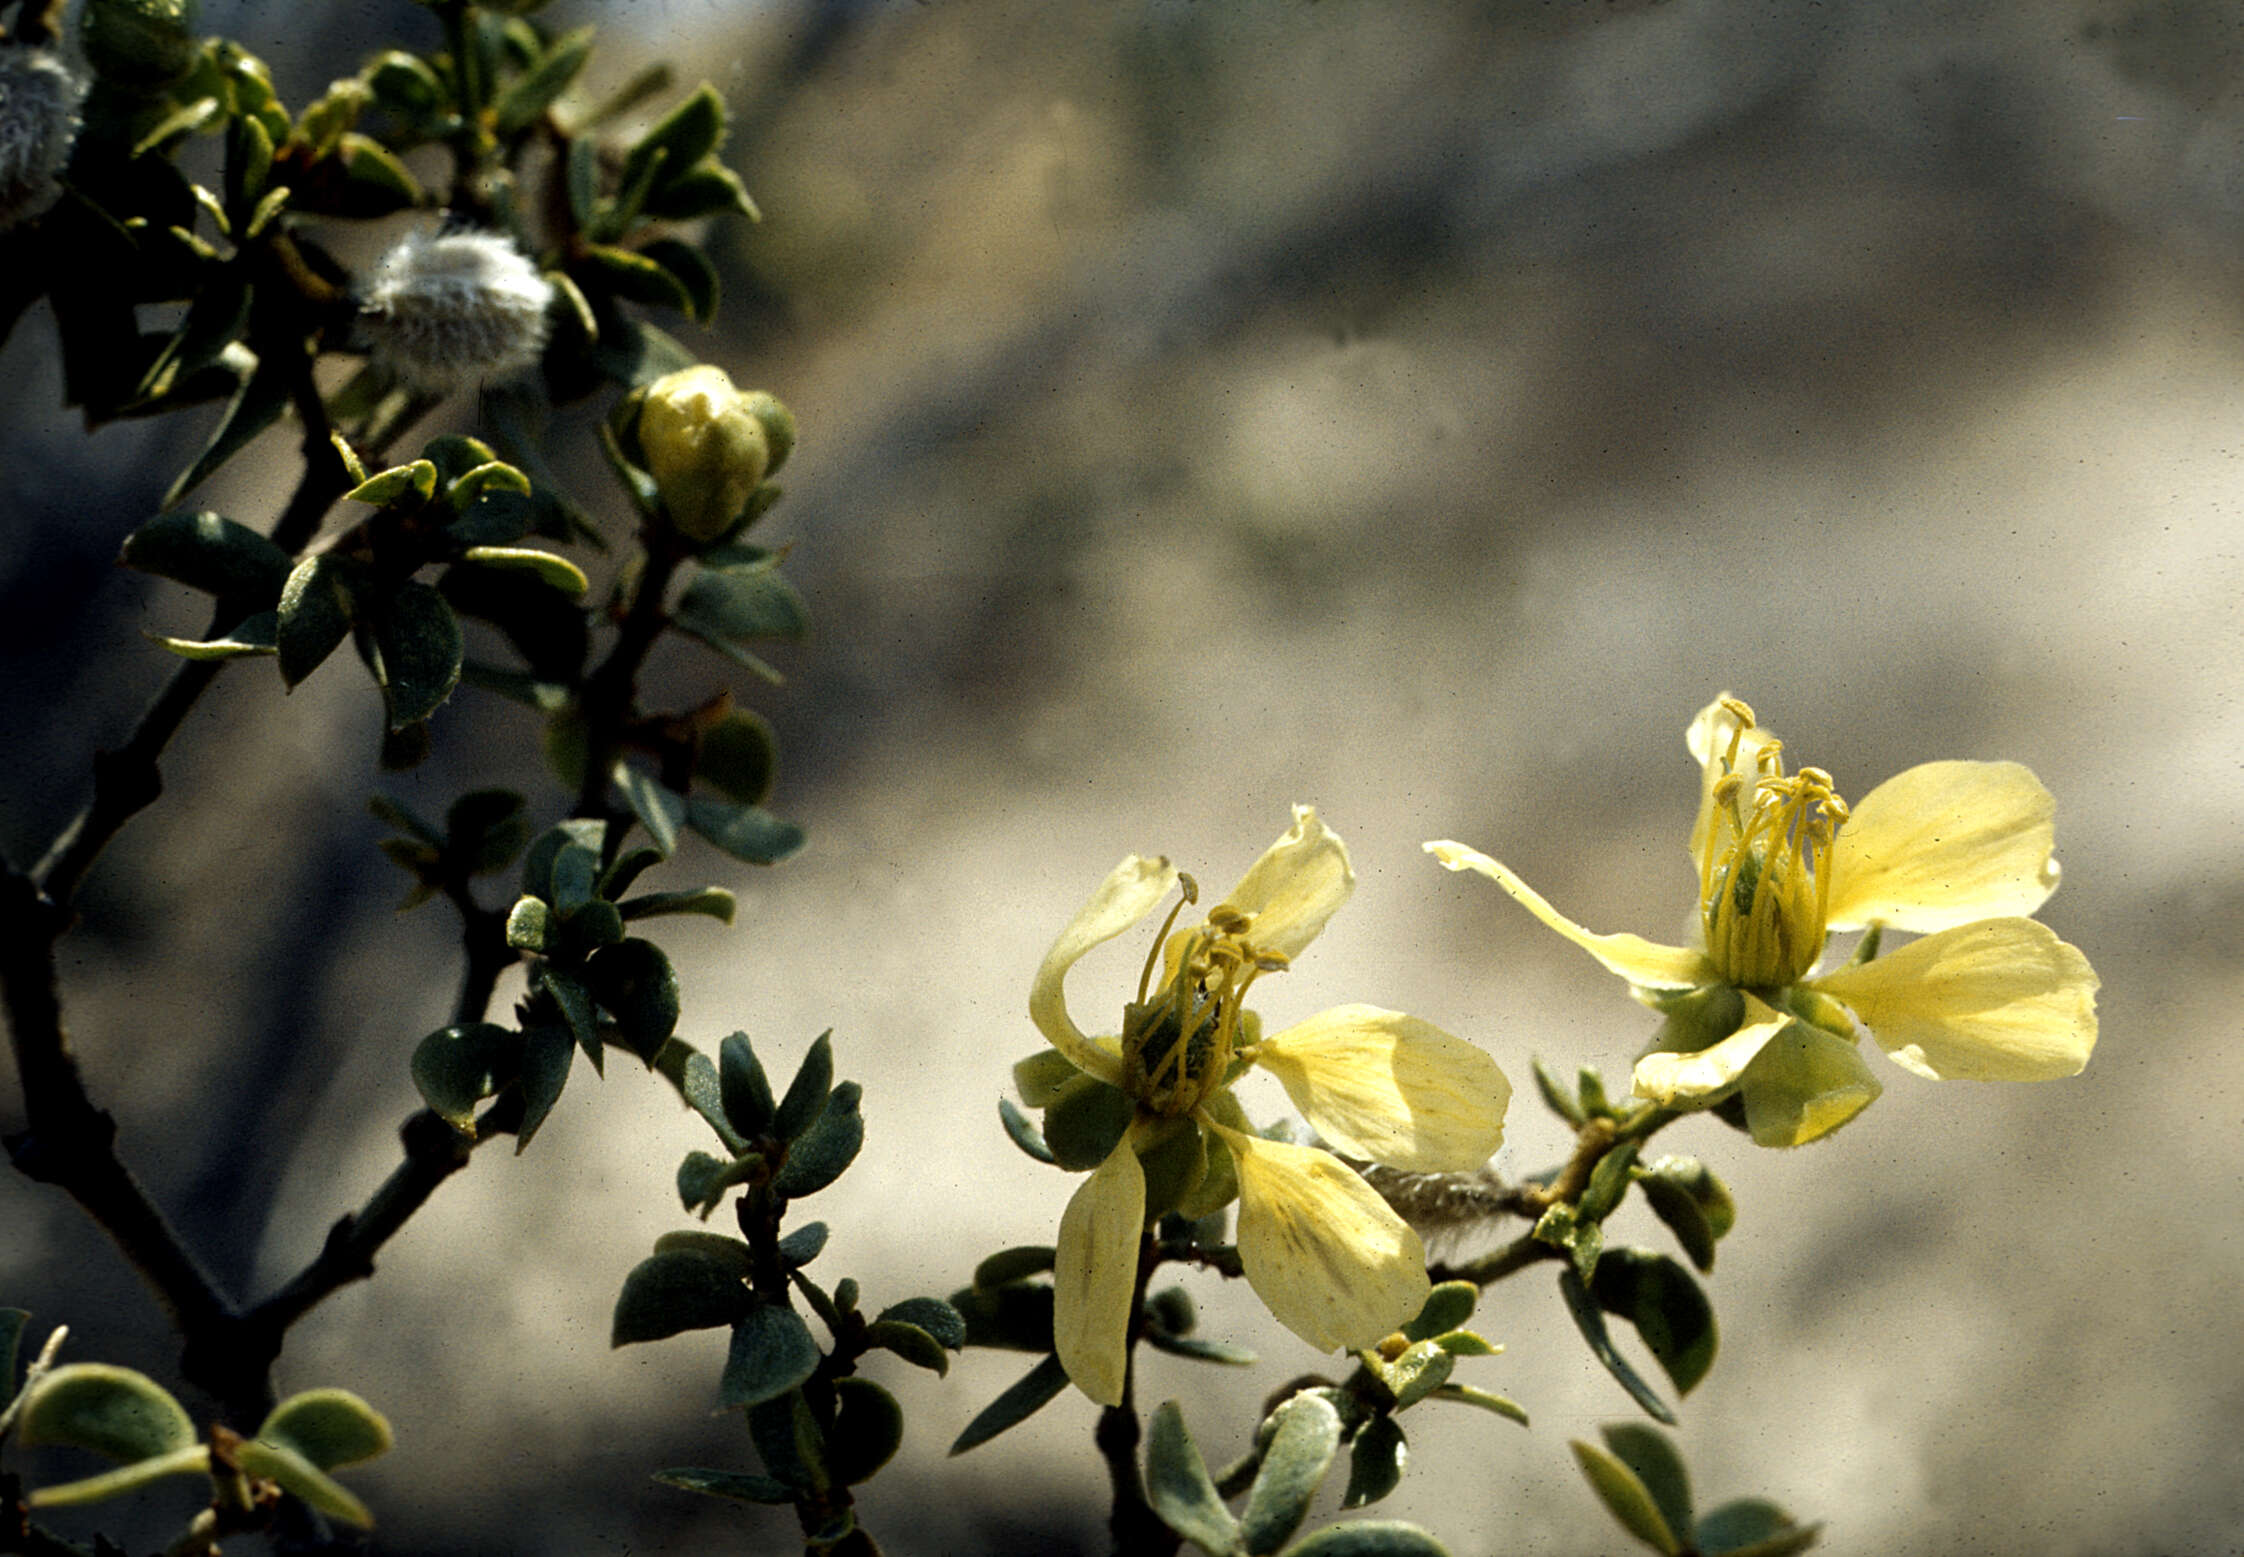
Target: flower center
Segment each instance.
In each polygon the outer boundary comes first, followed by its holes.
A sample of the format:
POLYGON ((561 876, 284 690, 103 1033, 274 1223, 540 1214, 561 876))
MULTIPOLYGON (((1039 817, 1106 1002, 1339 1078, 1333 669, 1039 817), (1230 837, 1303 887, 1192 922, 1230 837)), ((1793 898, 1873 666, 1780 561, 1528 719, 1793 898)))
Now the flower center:
POLYGON ((1734 770, 1744 726, 1734 728, 1724 775, 1714 786, 1714 827, 1702 862, 1701 907, 1707 953, 1722 979, 1736 988, 1773 989, 1792 985, 1812 969, 1825 943, 1832 843, 1849 812, 1826 771, 1809 767, 1785 776, 1778 744, 1768 740, 1754 755, 1759 772, 1751 778, 1734 770))
MULTIPOLYGON (((1245 992, 1263 972, 1282 971, 1288 964, 1284 955, 1257 949, 1249 938, 1253 917, 1220 904, 1202 926, 1168 937, 1174 910, 1149 955, 1137 1000, 1126 1008, 1121 1040, 1125 1090, 1146 1110, 1164 1116, 1187 1115, 1225 1082, 1237 1049, 1245 992), (1154 964, 1167 942, 1166 981, 1147 998, 1154 964)), ((1184 903, 1196 899, 1196 888, 1190 877, 1183 876, 1184 903)))

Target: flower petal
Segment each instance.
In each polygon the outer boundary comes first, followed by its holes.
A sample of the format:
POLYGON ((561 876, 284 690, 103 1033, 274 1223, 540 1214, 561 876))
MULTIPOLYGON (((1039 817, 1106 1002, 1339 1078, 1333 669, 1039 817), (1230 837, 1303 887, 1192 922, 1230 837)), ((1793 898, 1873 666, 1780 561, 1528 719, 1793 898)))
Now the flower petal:
POLYGON ((1031 983, 1030 1016, 1041 1033, 1082 1070, 1115 1087, 1121 1084, 1122 1070, 1118 1054, 1095 1043, 1076 1027, 1066 1009, 1063 984, 1068 969, 1092 948, 1128 930, 1144 918, 1176 882, 1177 872, 1166 858, 1129 855, 1110 874, 1048 952, 1031 983))
POLYGON ((1482 1165, 1500 1147, 1510 1086, 1491 1057, 1474 1045, 1414 1016, 1357 1003, 1328 1010, 1261 1042, 1257 1062, 1278 1078, 1305 1121, 1339 1152, 1409 1172, 1469 1171, 1482 1165))
POLYGON ((1056 1354, 1071 1380, 1090 1398, 1107 1407, 1121 1404, 1127 1372, 1127 1330, 1144 1227, 1145 1182, 1128 1134, 1071 1199, 1060 1222, 1054 1269, 1054 1337, 1056 1354))
POLYGON ((1472 870, 1491 878, 1546 925, 1590 953, 1610 971, 1643 989, 1685 989, 1713 981, 1715 975, 1702 950, 1661 945, 1631 934, 1598 935, 1564 917, 1511 870, 1482 852, 1452 841, 1436 839, 1423 845, 1448 870, 1472 870))
POLYGON ((1856 1043, 1796 1020, 1771 1038, 1743 1073, 1739 1084, 1749 1133, 1758 1145, 1784 1147, 1804 1144, 1836 1130, 1881 1095, 1882 1086, 1871 1073, 1856 1043))
POLYGON ((1828 917, 1833 929, 1857 928, 1876 922, 1917 933, 1938 931, 1992 917, 2031 915, 2047 899, 2059 881, 2053 850, 2054 799, 2029 769, 2015 762, 1940 761, 1907 769, 1865 795, 1840 830, 1834 847, 1828 917))
POLYGON ((1417 1315, 1430 1291, 1421 1239, 1364 1180, 1326 1151, 1275 1143, 1203 1119, 1232 1150, 1240 1179, 1238 1246, 1248 1282, 1275 1318, 1314 1347, 1327 1351, 1372 1345, 1417 1315))
POLYGON ((1749 784, 1758 776, 1761 750, 1771 745, 1780 745, 1772 733, 1757 726, 1743 726, 1731 707, 1739 701, 1726 691, 1697 713, 1686 732, 1686 744, 1693 758, 1702 765, 1701 801, 1688 843, 1695 872, 1704 860, 1713 826, 1713 793, 1716 783, 1732 770, 1744 776, 1749 784), (1732 761, 1733 738, 1735 742, 1735 755, 1732 761))
POLYGON ((1754 996, 1745 996, 1745 1023, 1729 1036, 1703 1050, 1687 1053, 1659 1051, 1645 1055, 1637 1061, 1632 1082, 1635 1094, 1664 1105, 1689 1107, 1728 1092, 1760 1052, 1793 1018, 1773 1010, 1754 996))
POLYGON ((1306 948, 1352 892, 1356 880, 1345 844, 1318 817, 1313 806, 1294 805, 1294 824, 1248 870, 1221 905, 1254 917, 1246 937, 1258 950, 1279 952, 1290 960, 1306 948))
POLYGON ((1810 981, 1812 987, 1846 1004, 1897 1064, 1929 1079, 2042 1080, 2075 1075, 2086 1065, 2098 1034, 2093 1000, 2101 982, 2082 953, 2036 921, 1999 917, 1929 935, 1868 963, 1849 966, 1810 981))

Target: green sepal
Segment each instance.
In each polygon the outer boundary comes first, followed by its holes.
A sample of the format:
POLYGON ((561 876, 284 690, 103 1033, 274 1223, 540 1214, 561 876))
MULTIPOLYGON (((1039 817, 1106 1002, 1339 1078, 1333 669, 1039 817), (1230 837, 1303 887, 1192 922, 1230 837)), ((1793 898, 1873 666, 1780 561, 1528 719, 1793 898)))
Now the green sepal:
POLYGON ((1654 1503, 1670 1532, 1692 1532, 1694 1521, 1688 1471, 1670 1440, 1655 1428, 1632 1422, 1602 1425, 1599 1431, 1610 1453, 1627 1466, 1654 1503))
POLYGON ((517 1154, 524 1150, 563 1092, 577 1048, 575 1037, 566 1025, 525 1027, 520 1064, 523 1109, 520 1123, 516 1126, 517 1154))
POLYGON ((153 635, 151 640, 169 652, 189 660, 208 661, 277 655, 278 615, 273 611, 260 611, 244 618, 230 630, 215 638, 202 640, 153 635))
POLYGON ((1237 1551, 1242 1528, 1218 1494, 1203 1457, 1184 1422, 1178 1402, 1165 1400, 1154 1412, 1146 1435, 1145 1494, 1154 1511, 1169 1528, 1214 1557, 1237 1551))
POLYGON ((624 1044, 650 1065, 675 1028, 681 1010, 677 980, 668 958, 650 942, 632 938, 597 950, 584 963, 584 983, 597 1002, 613 1016, 624 1044))
POLYGON ((686 826, 726 854, 750 864, 776 864, 799 852, 806 840, 801 826, 780 819, 758 806, 739 806, 696 794, 687 800, 686 826))
POLYGON ((367 640, 374 651, 369 665, 384 695, 389 729, 394 732, 428 718, 448 699, 459 679, 464 647, 459 621, 443 595, 431 585, 409 580, 372 613, 367 640))
POLYGON ((333 1387, 301 1392, 278 1404, 257 1431, 256 1438, 291 1449, 318 1469, 325 1470, 366 1461, 388 1452, 395 1442, 389 1422, 353 1392, 333 1387))
POLYGON ((772 1123, 773 1133, 782 1141, 792 1143, 811 1127, 827 1104, 832 1085, 833 1063, 830 1029, 814 1041, 803 1057, 785 1095, 776 1108, 772 1123))
POLYGON ((1046 1165, 1056 1165, 1056 1159, 1041 1132, 1009 1099, 999 1097, 998 1104, 1002 1125, 1009 1138, 1021 1151, 1032 1159, 1046 1165))
POLYGON ((533 66, 510 82, 491 108, 495 133, 507 139, 530 127, 558 99, 582 71, 589 58, 596 29, 589 26, 574 29, 553 40, 533 66))
POLYGON ((1015 1086, 1027 1107, 1041 1109, 1049 1107, 1063 1087, 1083 1073, 1061 1051, 1048 1045, 1014 1064, 1012 1071, 1015 1086))
POLYGON ((976 1266, 971 1283, 976 1290, 989 1291, 1051 1271, 1056 1261, 1056 1250, 1052 1245, 1013 1246, 988 1256, 976 1266))
POLYGON ((1095 1169, 1107 1160, 1134 1118, 1136 1105, 1129 1095, 1092 1077, 1080 1074, 1060 1089, 1045 1113, 1043 1136, 1059 1166, 1071 1172, 1095 1169))
POLYGON ((1411 1341, 1431 1340, 1461 1328, 1471 1317, 1477 1305, 1479 1290, 1472 1282, 1459 1280, 1441 1283, 1432 1288, 1418 1315, 1402 1328, 1402 1333, 1411 1341))
POLYGON ((943 1346, 930 1334, 916 1325, 899 1321, 882 1319, 869 1323, 863 1337, 868 1346, 889 1351, 911 1364, 942 1376, 947 1374, 949 1358, 943 1346))
POLYGON ((247 1475, 271 1480, 323 1513, 364 1529, 372 1525, 373 1517, 363 1502, 288 1445, 253 1439, 238 1445, 234 1455, 237 1465, 247 1475))
POLYGON ((732 1338, 720 1385, 720 1403, 726 1407, 754 1407, 795 1390, 814 1373, 822 1356, 803 1318, 783 1303, 756 1303, 734 1324, 732 1338))
POLYGON ((424 504, 432 500, 438 478, 437 466, 428 458, 419 458, 402 465, 387 468, 370 476, 359 486, 344 494, 344 500, 379 508, 408 504, 424 504))
POLYGON ((1391 1415, 1372 1418, 1357 1434, 1351 1445, 1349 1481, 1340 1506, 1351 1511, 1383 1500, 1399 1485, 1407 1465, 1408 1449, 1404 1431, 1391 1415))
POLYGON ((734 1131, 744 1140, 757 1138, 772 1127, 775 1117, 775 1106, 768 1077, 746 1032, 736 1032, 721 1041, 717 1068, 723 1115, 734 1131))
POLYGON ((139 571, 163 577, 220 598, 265 605, 276 602, 293 564, 289 555, 267 537, 212 511, 161 515, 128 534, 120 549, 119 563, 139 571))
POLYGON ((522 1047, 516 1033, 490 1022, 445 1027, 427 1035, 415 1048, 410 1064, 413 1082, 430 1109, 463 1134, 473 1134, 475 1105, 513 1079, 522 1047))
POLYGON ((835 1381, 836 1416, 827 1438, 827 1465, 832 1480, 839 1485, 855 1485, 868 1480, 887 1464, 903 1441, 904 1414, 892 1394, 874 1380, 849 1375, 835 1381))
POLYGON ((1671 1410, 1614 1347, 1599 1305, 1572 1264, 1560 1270, 1559 1286, 1565 1305, 1595 1357, 1648 1415, 1666 1425, 1675 1426, 1676 1418, 1671 1410))
POLYGON ((200 455, 174 482, 165 495, 161 506, 170 508, 281 418, 292 396, 285 375, 277 365, 271 367, 261 362, 244 378, 200 455))
POLYGON ((728 925, 734 921, 737 909, 737 897, 729 890, 717 887, 638 895, 618 902, 616 906, 622 919, 627 922, 644 918, 680 915, 692 915, 711 918, 728 925))
POLYGON ((1284 1402, 1269 1416, 1273 1429, 1260 1469, 1250 1487, 1240 1519, 1243 1550, 1252 1557, 1277 1552, 1301 1525, 1338 1448, 1341 1428, 1338 1412, 1331 1403, 1315 1392, 1304 1392, 1284 1402))
POLYGON ((834 1182, 852 1163, 863 1146, 864 1126, 860 1110, 861 1088, 855 1081, 845 1081, 835 1088, 815 1123, 789 1146, 785 1159, 771 1184, 776 1194, 794 1199, 820 1191, 834 1182))
POLYGON ((1637 1248, 1609 1249, 1600 1263, 1590 1290, 1605 1311, 1630 1320, 1680 1394, 1688 1394, 1709 1372, 1719 1347, 1714 1314, 1698 1283, 1683 1266, 1668 1256, 1637 1248))
POLYGON ((767 1505, 792 1504, 796 1495, 792 1488, 770 1477, 739 1471, 685 1467, 668 1469, 653 1474, 654 1481, 680 1490, 742 1502, 767 1505))
POLYGON ((16 1433, 24 1445, 63 1444, 88 1449, 127 1464, 172 1455, 196 1445, 196 1428, 184 1408, 160 1384, 135 1370, 104 1363, 79 1363, 60 1366, 42 1375, 25 1397, 16 1421, 16 1433))
POLYGON ((996 1437, 1028 1419, 1068 1388, 1069 1378, 1056 1356, 1048 1355, 974 1417, 949 1448, 949 1455, 960 1455, 996 1437))
POLYGON ((133 1492, 169 1475, 206 1473, 209 1468, 209 1450, 200 1443, 131 1463, 92 1477, 40 1488, 30 1493, 25 1503, 32 1508, 83 1506, 133 1492))
POLYGON ((1621 1459, 1594 1445, 1578 1439, 1570 1441, 1570 1448, 1597 1497, 1629 1533, 1666 1557, 1680 1557, 1685 1548, 1667 1521, 1651 1492, 1621 1459))
POLYGON ((746 1285, 728 1260, 701 1248, 670 1247, 643 1260, 628 1273, 616 1303, 611 1324, 611 1347, 667 1338, 686 1331, 739 1324, 755 1306, 746 1285))
POLYGON ((1698 1522, 1693 1542, 1704 1557, 1792 1557, 1813 1545, 1821 1532, 1821 1524, 1800 1525, 1778 1506, 1761 1498, 1736 1499, 1715 1509, 1698 1522))

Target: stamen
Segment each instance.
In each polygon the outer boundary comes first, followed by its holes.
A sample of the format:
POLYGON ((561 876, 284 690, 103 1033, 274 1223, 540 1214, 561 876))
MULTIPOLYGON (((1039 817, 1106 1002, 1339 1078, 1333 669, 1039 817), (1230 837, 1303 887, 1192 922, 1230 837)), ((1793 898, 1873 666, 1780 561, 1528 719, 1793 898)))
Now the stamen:
POLYGON ((1136 999, 1137 1004, 1144 1005, 1149 987, 1152 971, 1171 930, 1183 908, 1197 900, 1197 884, 1190 875, 1180 872, 1177 879, 1181 892, 1180 900, 1172 906, 1160 930, 1154 938, 1142 971, 1136 999))

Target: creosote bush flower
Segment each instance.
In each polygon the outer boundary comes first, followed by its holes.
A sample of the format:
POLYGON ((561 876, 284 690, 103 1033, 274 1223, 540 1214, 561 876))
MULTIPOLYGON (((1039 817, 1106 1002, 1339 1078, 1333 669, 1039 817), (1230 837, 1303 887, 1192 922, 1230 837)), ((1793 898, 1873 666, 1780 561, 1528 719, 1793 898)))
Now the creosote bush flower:
POLYGON ((1836 1130, 1881 1093, 1855 1042, 1866 1031, 1900 1067, 1929 1079, 2042 1080, 2077 1074, 2096 1043, 2096 975, 2082 953, 2030 918, 2055 889, 2053 799, 2028 768, 2012 762, 1939 761, 1910 768, 1848 807, 1822 769, 1785 773, 1779 741, 1756 724, 1750 707, 1724 693, 1691 722, 1686 743, 1703 768, 1702 801, 1689 843, 1699 882, 1699 944, 1669 947, 1626 934, 1596 935, 1563 916, 1502 863, 1446 839, 1425 845, 1446 867, 1489 875, 1541 921, 1587 951, 1668 1020, 1634 1075, 1636 1093, 1669 1106, 1742 1105, 1743 1124, 1762 1145, 1796 1145, 1836 1130), (1818 975, 1828 931, 1867 930, 1851 962, 1818 975), (1880 933, 1888 927, 1923 937, 1881 958, 1880 933))
POLYGON ((82 85, 53 50, 0 43, 0 231, 42 215, 61 195, 60 174, 67 163, 79 126, 78 111, 83 94, 82 85))
POLYGON ((720 367, 699 365, 660 377, 648 385, 636 424, 639 443, 673 526, 692 541, 708 542, 724 534, 741 514, 749 498, 784 453, 775 449, 762 405, 778 406, 769 396, 742 393, 720 367))
POLYGON ((409 235, 383 255, 365 295, 366 321, 376 360, 412 389, 441 395, 509 377, 535 364, 545 344, 553 287, 508 236, 493 231, 409 235))
POLYGON ((1137 926, 1174 887, 1195 902, 1196 887, 1164 858, 1126 857, 1054 944, 1034 978, 1030 1015, 1053 1048, 1016 1068, 1025 1099, 1046 1109, 1046 1135, 1063 1167, 1095 1169, 1062 1215, 1055 1271, 1056 1352, 1074 1384, 1103 1405, 1121 1402, 1127 1369, 1127 1337, 1145 1228, 1167 1211, 1200 1218, 1238 1198, 1237 1246, 1248 1283, 1279 1321, 1321 1351, 1372 1345, 1416 1315, 1430 1291, 1420 1238, 1335 1152, 1417 1173, 1476 1169, 1499 1146, 1510 1086, 1485 1052, 1417 1018, 1367 1005, 1339 1006, 1266 1038, 1244 998, 1263 975, 1287 969, 1354 889, 1346 846, 1307 806, 1296 806, 1294 823, 1200 924, 1172 932, 1181 902, 1152 947, 1118 1037, 1088 1038, 1069 1015, 1062 982, 1088 950, 1137 926), (1332 1152, 1263 1138, 1248 1122, 1230 1086, 1254 1066, 1270 1072, 1332 1152))

